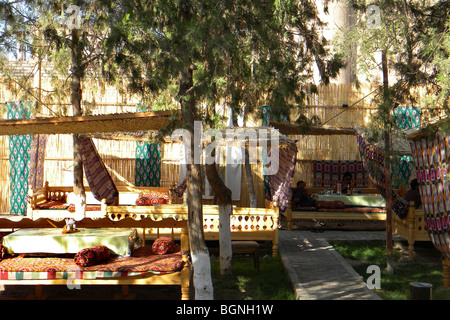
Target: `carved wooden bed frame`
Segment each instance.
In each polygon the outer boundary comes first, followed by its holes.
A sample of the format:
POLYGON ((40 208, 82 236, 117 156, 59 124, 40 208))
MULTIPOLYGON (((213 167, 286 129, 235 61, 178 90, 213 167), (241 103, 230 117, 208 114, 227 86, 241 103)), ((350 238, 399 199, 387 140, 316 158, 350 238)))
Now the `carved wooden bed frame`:
MULTIPOLYGON (((181 287, 181 300, 189 300, 189 287, 191 275, 191 265, 189 261, 189 240, 187 224, 187 220, 176 220, 171 218, 155 219, 148 217, 139 219, 125 218, 118 221, 114 221, 108 218, 96 219, 86 218, 76 223, 77 228, 139 228, 146 229, 155 228, 176 229, 180 230, 180 244, 182 255, 183 265, 181 270, 176 272, 164 274, 159 274, 148 272, 135 276, 114 277, 106 278, 84 279, 71 279, 73 285, 177 285, 181 287)), ((65 223, 64 221, 55 221, 43 218, 36 220, 25 218, 18 219, 5 218, 1 218, 0 223, 2 229, 35 228, 48 228, 57 227, 62 229, 65 223)), ((4 285, 36 285, 36 295, 41 294, 42 285, 68 285, 68 279, 25 279, 28 277, 23 277, 23 279, 6 279, 0 278, 0 289, 4 289, 4 285)))

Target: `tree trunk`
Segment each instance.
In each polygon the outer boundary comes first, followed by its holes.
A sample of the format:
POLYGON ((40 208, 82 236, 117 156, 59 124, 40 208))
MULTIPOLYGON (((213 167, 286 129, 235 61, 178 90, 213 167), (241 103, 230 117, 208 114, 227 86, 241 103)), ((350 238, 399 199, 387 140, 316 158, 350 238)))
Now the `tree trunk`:
MULTIPOLYGON (((72 31, 72 39, 71 50, 72 64, 71 68, 72 73, 71 88, 71 101, 73 113, 74 116, 82 116, 82 111, 81 106, 82 96, 81 83, 83 75, 82 62, 82 47, 79 41, 79 34, 78 30, 74 29, 72 31)), ((75 206, 76 210, 76 219, 79 220, 85 217, 86 201, 86 197, 83 182, 83 167, 81 150, 81 146, 77 134, 73 134, 73 164, 74 182, 73 189, 76 200, 75 206)))
POLYGON ((195 98, 192 93, 188 93, 189 97, 185 99, 186 92, 193 86, 193 66, 189 66, 182 71, 179 78, 180 92, 179 90, 181 109, 184 126, 190 134, 190 155, 187 166, 187 196, 189 237, 191 249, 191 254, 193 266, 193 279, 195 291, 195 299, 200 300, 213 300, 213 290, 209 254, 204 237, 203 225, 202 202, 202 185, 201 164, 195 162, 195 152, 198 152, 200 146, 195 147, 196 141, 194 133, 194 122, 196 117, 195 110, 195 98))
POLYGON ((389 119, 391 99, 388 95, 388 72, 386 51, 384 49, 382 53, 383 87, 383 102, 385 110, 384 111, 388 119, 385 125, 384 139, 385 147, 385 157, 384 161, 385 169, 385 177, 386 199, 386 238, 387 260, 387 270, 389 274, 393 274, 394 270, 392 258, 393 243, 392 242, 392 199, 390 157, 390 123, 389 119))
MULTIPOLYGON (((232 274, 232 250, 231 241, 230 218, 232 211, 232 194, 231 189, 227 188, 217 171, 216 163, 212 164, 206 164, 206 175, 217 200, 219 211, 219 236, 220 258, 220 270, 222 275, 228 275, 232 274)), ((214 149, 211 156, 215 157, 215 151, 214 149)))

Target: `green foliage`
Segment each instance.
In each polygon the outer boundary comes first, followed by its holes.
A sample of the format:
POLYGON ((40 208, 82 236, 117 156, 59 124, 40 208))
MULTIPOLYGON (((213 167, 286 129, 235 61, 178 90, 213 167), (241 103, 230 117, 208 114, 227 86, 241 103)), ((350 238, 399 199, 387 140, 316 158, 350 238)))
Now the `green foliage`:
POLYGON ((438 101, 432 96, 441 95, 444 101, 448 95, 444 88, 442 80, 447 78, 444 65, 440 65, 438 57, 443 55, 444 59, 448 58, 443 40, 448 34, 447 22, 450 8, 446 2, 429 0, 423 1, 376 0, 372 1, 360 0, 353 0, 348 2, 355 13, 356 23, 343 32, 344 36, 340 40, 341 52, 350 58, 354 59, 358 75, 365 76, 367 83, 373 83, 376 77, 381 78, 381 51, 385 50, 389 63, 389 74, 396 77, 391 79, 387 88, 380 87, 380 94, 375 97, 374 102, 380 106, 378 114, 373 117, 372 130, 388 130, 394 126, 388 117, 394 103, 413 105, 419 105, 424 103, 416 89, 423 88, 428 91, 426 99, 430 104, 438 101), (370 5, 375 5, 379 10, 380 16, 379 24, 371 27, 368 23, 372 17, 367 10, 370 5), (356 49, 358 53, 354 55, 356 49))
POLYGON ((177 83, 181 72, 188 66, 192 66, 194 80, 187 93, 191 98, 169 96, 175 100, 195 99, 197 105, 207 106, 201 112, 210 125, 215 125, 217 117, 213 108, 219 104, 229 105, 235 115, 245 108, 245 115, 252 113, 259 106, 269 104, 275 113, 289 115, 292 109, 301 109, 305 98, 301 89, 312 81, 312 67, 317 63, 325 84, 343 64, 341 55, 331 55, 326 48, 327 43, 318 35, 317 26, 322 26, 314 2, 254 0, 236 1, 197 1, 161 1, 109 2, 111 18, 111 33, 105 43, 110 60, 105 64, 115 75, 119 69, 130 81, 130 89, 145 96, 155 96, 167 94, 169 84, 177 83), (188 19, 180 19, 183 13, 188 19))

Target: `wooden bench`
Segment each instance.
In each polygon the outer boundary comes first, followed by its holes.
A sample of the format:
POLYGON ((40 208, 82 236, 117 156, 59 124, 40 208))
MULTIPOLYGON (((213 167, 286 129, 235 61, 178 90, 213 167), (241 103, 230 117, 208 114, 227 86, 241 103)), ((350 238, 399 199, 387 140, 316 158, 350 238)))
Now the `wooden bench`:
MULTIPOLYGON (((77 222, 77 228, 125 228, 129 229, 140 228, 146 229, 151 228, 168 228, 181 230, 180 235, 180 239, 181 255, 183 263, 181 271, 164 274, 164 272, 160 273, 147 272, 130 275, 94 278, 73 278, 71 285, 177 285, 181 287, 181 299, 185 300, 189 299, 189 289, 191 274, 191 265, 189 261, 189 240, 187 224, 187 220, 177 220, 170 218, 164 218, 156 220, 149 218, 144 218, 137 220, 130 218, 125 218, 118 221, 113 221, 108 218, 96 219, 87 218, 77 222)), ((41 285, 68 285, 68 278, 40 278, 36 279, 32 276, 27 276, 26 271, 21 274, 19 279, 13 277, 7 279, 4 277, 0 278, 0 289, 6 285, 36 285, 36 295, 41 294, 41 285)), ((12 220, 7 218, 1 218, 0 223, 2 229, 33 228, 51 228, 56 227, 61 228, 65 225, 64 221, 52 221, 45 219, 32 220, 28 218, 16 219, 12 220)))
MULTIPOLYGON (((260 269, 259 265, 260 255, 260 247, 257 241, 232 241, 232 251, 233 255, 249 255, 253 260, 254 268, 259 271, 260 269)), ((209 250, 211 255, 220 255, 220 249, 216 247, 209 248, 209 250)))

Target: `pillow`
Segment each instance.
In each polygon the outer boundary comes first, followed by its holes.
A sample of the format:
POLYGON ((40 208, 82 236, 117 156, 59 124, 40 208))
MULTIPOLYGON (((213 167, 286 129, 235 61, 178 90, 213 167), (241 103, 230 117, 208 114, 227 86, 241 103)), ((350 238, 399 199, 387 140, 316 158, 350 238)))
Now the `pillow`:
POLYGON ((163 236, 163 237, 158 238, 153 242, 152 249, 153 253, 156 254, 161 255, 172 252, 174 248, 174 241, 172 238, 163 236))
POLYGON ((169 202, 169 195, 168 193, 156 192, 152 192, 149 194, 140 194, 138 198, 136 200, 136 205, 139 206, 151 206, 157 204, 168 204, 169 202))
POLYGON ((75 255, 74 260, 76 264, 82 267, 86 267, 94 265, 109 259, 110 257, 110 252, 109 248, 103 245, 97 245, 92 247, 83 249, 81 250, 75 255))

